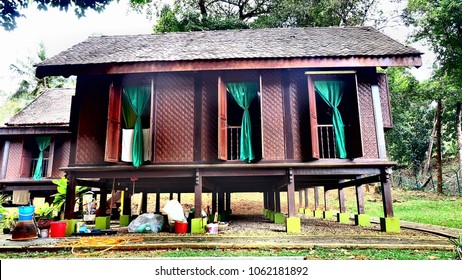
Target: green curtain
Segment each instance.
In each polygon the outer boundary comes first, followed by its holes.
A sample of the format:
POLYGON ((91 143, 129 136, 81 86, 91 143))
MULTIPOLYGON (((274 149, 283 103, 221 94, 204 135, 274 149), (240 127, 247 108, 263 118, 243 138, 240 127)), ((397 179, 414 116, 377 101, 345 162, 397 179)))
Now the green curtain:
POLYGON ((36 140, 40 153, 39 151, 39 156, 38 158, 36 167, 33 175, 33 179, 36 180, 41 180, 42 178, 43 155, 44 150, 50 145, 51 140, 51 136, 39 136, 35 138, 37 139, 36 140))
POLYGON ((133 110, 129 100, 127 94, 123 94, 122 107, 122 114, 125 127, 125 128, 129 129, 133 129, 135 125, 137 117, 137 116, 133 110))
POLYGON ((343 97, 344 85, 343 81, 330 80, 328 81, 315 81, 314 84, 316 91, 322 98, 333 110, 332 120, 334 129, 335 139, 337 147, 336 153, 339 158, 345 158, 347 157, 345 145, 345 139, 344 126, 342 118, 338 107, 343 97))
POLYGON ((136 119, 134 127, 133 142, 132 152, 133 166, 137 167, 141 166, 144 161, 143 133, 141 117, 150 97, 150 87, 146 86, 141 86, 139 87, 125 87, 124 92, 131 107, 133 111, 136 115, 136 119))
POLYGON ((250 114, 248 109, 252 101, 256 97, 258 88, 256 83, 228 83, 227 87, 229 91, 232 95, 237 103, 244 111, 242 119, 241 127, 240 146, 240 160, 247 162, 249 162, 255 159, 254 151, 252 145, 252 132, 251 125, 250 114))

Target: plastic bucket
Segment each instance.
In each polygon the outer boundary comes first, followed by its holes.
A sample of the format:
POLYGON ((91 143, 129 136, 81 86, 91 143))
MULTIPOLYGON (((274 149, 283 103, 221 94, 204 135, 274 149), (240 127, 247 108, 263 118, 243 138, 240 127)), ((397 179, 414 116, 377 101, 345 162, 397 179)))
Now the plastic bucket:
POLYGON ((35 210, 35 206, 19 206, 18 209, 18 217, 19 221, 28 221, 33 219, 33 215, 35 210))
POLYGON ((188 222, 176 221, 175 222, 174 226, 175 230, 175 233, 182 234, 187 233, 188 226, 188 222))
POLYGON ((210 224, 207 224, 206 227, 206 232, 210 234, 218 234, 218 224, 214 223, 210 224))
POLYGON ((49 236, 53 238, 57 238, 64 237, 66 236, 66 232, 67 222, 60 221, 58 222, 52 222, 50 223, 49 236))

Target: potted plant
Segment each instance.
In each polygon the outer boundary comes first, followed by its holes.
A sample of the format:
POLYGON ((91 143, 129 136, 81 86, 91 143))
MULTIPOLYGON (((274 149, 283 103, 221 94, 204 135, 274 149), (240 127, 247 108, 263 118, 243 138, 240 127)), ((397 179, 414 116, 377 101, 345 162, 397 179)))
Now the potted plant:
MULTIPOLYGON (((64 177, 62 177, 58 180, 55 179, 51 181, 57 185, 57 193, 50 196, 54 197, 53 203, 54 207, 58 213, 62 214, 62 207, 66 201, 67 185, 67 179, 64 177)), ((81 198, 85 192, 88 188, 87 187, 77 186, 75 191, 76 203, 80 203, 81 198)))
POLYGON ((3 222, 2 220, 3 225, 3 229, 2 229, 4 234, 10 234, 14 229, 18 220, 18 212, 14 211, 7 211, 9 212, 4 212, 3 217, 3 222))
POLYGON ((2 194, 0 196, 0 221, 2 221, 2 217, 3 213, 5 213, 8 211, 4 208, 3 204, 7 202, 11 201, 11 197, 10 195, 2 194))
POLYGON ((36 218, 36 222, 37 226, 40 231, 40 236, 43 237, 48 237, 48 232, 52 221, 55 216, 55 213, 56 207, 53 206, 48 203, 44 203, 38 207, 37 208, 35 212, 36 218))

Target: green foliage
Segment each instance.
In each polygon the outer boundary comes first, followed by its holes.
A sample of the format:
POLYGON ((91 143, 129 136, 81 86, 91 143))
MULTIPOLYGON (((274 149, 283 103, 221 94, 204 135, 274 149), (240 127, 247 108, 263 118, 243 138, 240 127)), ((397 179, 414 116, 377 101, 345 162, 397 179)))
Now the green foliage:
MULTIPOLYGON (((64 177, 62 177, 58 180, 55 179, 51 181, 56 185, 57 185, 57 193, 50 196, 54 198, 53 203, 52 203, 57 211, 60 211, 62 207, 66 201, 67 185, 67 179, 64 177)), ((87 190, 88 189, 87 187, 77 186, 75 192, 76 199, 76 203, 79 203, 79 201, 87 190)))
MULTIPOLYGON (((453 252, 448 251, 428 250, 402 250, 392 249, 388 250, 368 249, 353 250, 351 249, 323 249, 321 248, 297 250, 299 249, 260 249, 256 250, 232 249, 208 249, 206 250, 181 248, 177 250, 145 250, 129 252, 130 251, 109 251, 104 254, 98 255, 98 258, 183 258, 189 258, 193 257, 197 258, 220 257, 299 257, 311 260, 432 260, 454 260, 453 252)), ((19 259, 46 258, 50 259, 55 258, 84 258, 87 256, 72 255, 70 251, 63 250, 56 252, 25 252, 21 253, 15 252, 6 252, 0 253, 0 259, 19 259)), ((94 258, 95 254, 90 256, 94 258)))
POLYGON ((462 85, 462 21, 462 1, 458 0, 409 0, 404 16, 406 23, 415 27, 415 31, 413 35, 413 40, 425 40, 431 47, 433 51, 437 56, 437 68, 441 68, 444 74, 454 78, 453 81, 457 82, 460 88, 462 85))
POLYGON ((4 194, 0 194, 0 214, 3 213, 7 212, 7 211, 3 206, 2 204, 6 203, 10 201, 11 201, 11 196, 9 195, 4 194))
MULTIPOLYGON (((429 199, 422 197, 413 197, 409 196, 401 198, 402 202, 393 204, 394 211, 394 215, 402 220, 406 221, 415 222, 462 229, 462 208, 462 197, 454 201, 447 197, 441 197, 437 200, 429 199)), ((383 207, 382 202, 376 202, 366 201, 365 206, 366 214, 377 217, 383 217, 383 207)), ((354 207, 354 204, 349 206, 354 207)))
POLYGON ((284 0, 280 1, 272 0, 245 1, 231 0, 206 0, 202 1, 186 0, 176 0, 172 9, 169 5, 163 5, 158 14, 158 20, 154 29, 154 33, 234 29, 256 28, 287 27, 330 26, 343 26, 364 25, 366 21, 372 19, 372 14, 377 15, 382 14, 377 9, 377 0, 333 0, 329 1, 315 0, 284 0))
POLYGON ((449 240, 455 247, 459 259, 462 260, 462 236, 457 237, 459 238, 450 238, 450 240, 449 240))
POLYGON ((215 30, 238 29, 245 29, 249 28, 247 24, 236 17, 221 17, 212 15, 204 17, 197 11, 187 10, 189 11, 182 11, 177 7, 172 8, 168 5, 164 5, 159 14, 159 19, 154 28, 154 33, 177 32, 198 31, 215 30))
POLYGON ((54 213, 57 207, 56 206, 52 204, 50 206, 50 204, 46 202, 36 208, 35 211, 35 216, 38 217, 48 218, 50 219, 54 218, 55 214, 56 213, 54 213))
MULTIPOLYGON (((114 0, 68 0, 64 1, 48 0, 2 0, 0 3, 0 26, 9 31, 14 30, 17 26, 16 18, 17 19, 24 16, 20 11, 22 9, 27 9, 31 3, 37 4, 39 10, 46 10, 51 7, 54 8, 58 8, 63 11, 66 11, 73 6, 75 14, 79 17, 84 17, 87 9, 91 9, 99 12, 103 11, 108 4, 114 0)), ((132 0, 136 2, 141 0, 132 0)))
POLYGON ((428 148, 429 138, 433 126, 434 110, 431 101, 426 100, 421 98, 421 86, 414 76, 409 72, 407 68, 391 68, 386 70, 388 76, 393 122, 393 128, 386 133, 387 147, 388 152, 391 159, 398 162, 401 167, 411 168, 415 175, 419 173, 422 164, 425 159, 425 154, 428 148))

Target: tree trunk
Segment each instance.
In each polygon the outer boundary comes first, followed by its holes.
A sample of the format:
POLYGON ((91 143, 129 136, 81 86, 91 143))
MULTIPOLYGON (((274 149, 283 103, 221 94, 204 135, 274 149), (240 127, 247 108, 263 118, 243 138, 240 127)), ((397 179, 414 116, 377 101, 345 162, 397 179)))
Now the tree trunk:
MULTIPOLYGON (((432 154, 433 145, 435 136, 436 136, 437 119, 438 114, 439 113, 435 112, 433 126, 429 141, 429 145, 426 154, 425 163, 422 172, 421 180, 420 181, 421 185, 423 185, 427 180, 427 175, 431 160, 432 154)), ((424 190, 423 188, 422 186, 422 190, 424 190)))
POLYGON ((456 125, 457 139, 458 147, 459 167, 459 172, 458 170, 459 176, 462 169, 462 136, 461 117, 461 110, 462 104, 461 102, 457 102, 456 105, 456 125))
POLYGON ((442 167, 442 141, 441 137, 442 119, 442 101, 440 98, 437 103, 437 131, 436 135, 437 141, 437 182, 438 180, 437 187, 437 193, 439 194, 443 194, 443 188, 442 167))

